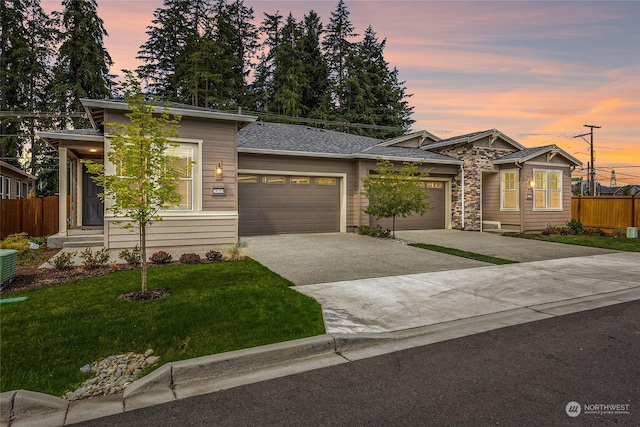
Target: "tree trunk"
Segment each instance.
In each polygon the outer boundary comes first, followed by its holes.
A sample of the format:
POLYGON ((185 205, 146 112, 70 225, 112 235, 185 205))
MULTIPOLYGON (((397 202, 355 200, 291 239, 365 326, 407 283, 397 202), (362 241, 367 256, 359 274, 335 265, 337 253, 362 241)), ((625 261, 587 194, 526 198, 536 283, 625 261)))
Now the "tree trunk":
POLYGON ((142 292, 147 292, 147 268, 146 245, 146 227, 144 223, 140 225, 140 244, 141 254, 142 276, 142 281, 141 279, 142 287, 142 292))

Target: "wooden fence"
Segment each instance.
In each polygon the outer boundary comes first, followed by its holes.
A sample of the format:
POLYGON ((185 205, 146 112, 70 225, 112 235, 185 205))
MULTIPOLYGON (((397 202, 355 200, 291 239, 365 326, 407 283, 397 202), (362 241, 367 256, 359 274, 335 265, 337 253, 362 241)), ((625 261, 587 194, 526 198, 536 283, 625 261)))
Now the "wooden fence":
MULTIPOLYGON (((0 238, 4 238, 11 234, 24 232, 33 237, 45 236, 55 234, 59 231, 59 206, 58 204, 59 196, 51 196, 51 197, 27 199, 4 199, 0 200, 0 238)), ((68 197, 67 204, 67 212, 70 212, 70 197, 68 197)))
POLYGON ((640 227, 640 197, 634 196, 576 196, 572 198, 572 219, 580 221, 584 226, 588 227, 599 228, 606 232, 610 233, 619 228, 634 227, 640 227))

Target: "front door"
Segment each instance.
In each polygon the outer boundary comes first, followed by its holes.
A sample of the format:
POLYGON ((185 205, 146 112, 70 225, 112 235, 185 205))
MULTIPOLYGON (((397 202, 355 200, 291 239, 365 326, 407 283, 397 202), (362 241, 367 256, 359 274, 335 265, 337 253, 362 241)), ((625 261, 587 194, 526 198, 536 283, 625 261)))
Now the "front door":
POLYGON ((103 192, 103 188, 99 186, 91 179, 91 175, 83 168, 82 220, 82 226, 104 226, 104 205, 98 196, 98 194, 103 192))

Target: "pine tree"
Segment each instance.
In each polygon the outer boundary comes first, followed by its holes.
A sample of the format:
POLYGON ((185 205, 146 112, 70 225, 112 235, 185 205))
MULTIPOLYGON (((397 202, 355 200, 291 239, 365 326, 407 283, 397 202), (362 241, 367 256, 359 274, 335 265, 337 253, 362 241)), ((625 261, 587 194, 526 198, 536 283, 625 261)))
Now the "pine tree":
MULTIPOLYGON (((63 12, 55 12, 61 28, 59 53, 54 72, 55 78, 53 89, 56 97, 56 103, 60 111, 65 112, 82 111, 81 98, 105 99, 112 95, 113 77, 109 73, 109 68, 114 64, 104 45, 103 39, 108 35, 100 18, 97 13, 97 0, 62 0, 63 12)), ((66 123, 77 127, 84 127, 88 125, 88 121, 74 118, 66 123)))
POLYGON ((147 86, 162 99, 180 102, 184 102, 190 95, 185 95, 184 80, 184 70, 178 70, 179 64, 188 59, 190 54, 198 49, 200 34, 208 30, 211 10, 206 0, 164 0, 163 7, 156 9, 154 15, 153 25, 147 27, 148 40, 140 48, 137 59, 142 60, 144 64, 136 70, 138 77, 146 82, 147 86))
POLYGON ((278 10, 275 14, 271 14, 264 13, 265 17, 258 31, 265 36, 261 48, 261 52, 258 57, 258 62, 254 76, 254 79, 250 87, 254 98, 253 103, 257 111, 269 112, 270 102, 273 97, 273 79, 275 63, 275 55, 277 47, 281 44, 282 36, 282 16, 278 10))
POLYGON ((313 10, 303 17, 303 21, 300 25, 301 29, 301 36, 299 40, 299 54, 301 58, 306 78, 306 84, 302 87, 301 100, 303 108, 303 114, 308 117, 322 117, 326 112, 327 106, 326 101, 328 98, 326 97, 329 86, 329 69, 321 50, 320 39, 323 33, 323 26, 318 15, 313 10))
MULTIPOLYGON (((40 143, 35 137, 35 130, 47 125, 33 116, 45 109, 49 100, 46 88, 51 79, 51 66, 55 33, 52 21, 43 11, 38 0, 0 0, 0 110, 5 111, 28 111, 32 116, 25 119, 9 116, 0 118, 0 158, 16 166, 21 167, 17 159, 23 154, 23 150, 30 144, 33 153, 37 153, 40 143)), ((29 166, 32 173, 38 174, 38 165, 32 161, 29 166)))
POLYGON ((343 0, 340 0, 336 9, 331 15, 323 45, 331 74, 332 86, 332 96, 337 104, 339 114, 342 110, 343 101, 341 94, 343 91, 343 85, 346 78, 346 68, 345 63, 352 49, 352 43, 349 39, 358 35, 354 33, 354 27, 348 18, 350 14, 343 0))

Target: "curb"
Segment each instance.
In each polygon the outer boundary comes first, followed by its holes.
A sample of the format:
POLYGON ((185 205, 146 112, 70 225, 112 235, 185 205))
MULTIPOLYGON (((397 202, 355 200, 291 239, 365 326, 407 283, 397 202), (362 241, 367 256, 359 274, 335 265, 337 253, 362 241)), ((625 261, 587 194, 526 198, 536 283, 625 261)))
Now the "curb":
POLYGON ((169 362, 132 384, 121 394, 70 402, 51 395, 24 390, 17 390, 0 393, 0 427, 39 426, 58 427, 151 406, 189 397, 298 373, 440 342, 511 326, 640 299, 640 286, 624 290, 526 307, 426 326, 386 333, 322 335, 175 362, 169 362))

